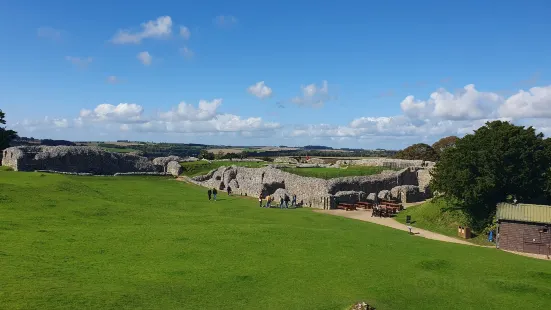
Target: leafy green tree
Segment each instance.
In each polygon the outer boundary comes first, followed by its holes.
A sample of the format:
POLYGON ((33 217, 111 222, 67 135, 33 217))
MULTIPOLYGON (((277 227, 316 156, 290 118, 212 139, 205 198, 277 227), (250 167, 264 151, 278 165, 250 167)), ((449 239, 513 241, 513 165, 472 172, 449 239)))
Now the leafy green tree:
POLYGON ((438 160, 438 156, 434 149, 430 146, 426 144, 422 143, 418 143, 410 146, 396 153, 394 157, 398 159, 417 160, 434 161, 438 160))
POLYGON ((197 158, 202 159, 213 160, 215 159, 215 155, 213 153, 209 152, 205 149, 202 149, 199 154, 199 157, 197 158))
MULTIPOLYGON (((9 147, 10 143, 13 139, 17 138, 17 134, 15 131, 6 129, 6 127, 0 126, 0 159, 1 157, 1 151, 9 147)), ((1 109, 0 112, 0 125, 5 125, 6 123, 5 118, 5 114, 1 109)))
POLYGON ((455 147, 445 149, 432 174, 431 188, 449 198, 457 199, 463 202, 463 207, 473 215, 478 218, 491 216, 496 207, 496 203, 506 200, 508 196, 515 198, 520 202, 528 202, 542 196, 548 183, 551 147, 545 142, 541 133, 536 133, 535 129, 531 127, 516 126, 508 122, 494 121, 487 123, 472 134, 456 141, 455 147))
POLYGON ((441 139, 433 144, 432 147, 439 157, 442 153, 447 148, 455 146, 456 143, 459 138, 456 136, 449 136, 441 139))

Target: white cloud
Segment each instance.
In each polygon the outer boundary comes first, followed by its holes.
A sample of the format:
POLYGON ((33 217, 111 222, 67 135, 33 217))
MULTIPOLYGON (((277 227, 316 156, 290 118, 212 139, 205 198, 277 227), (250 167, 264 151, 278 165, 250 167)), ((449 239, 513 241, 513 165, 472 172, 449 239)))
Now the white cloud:
POLYGON ((222 99, 215 99, 211 101, 200 100, 197 108, 190 104, 188 104, 182 101, 178 106, 171 111, 160 114, 160 118, 165 120, 176 121, 202 121, 212 119, 217 113, 217 109, 222 103, 222 99))
POLYGON ((233 25, 237 23, 238 22, 237 18, 231 15, 219 15, 221 16, 217 16, 214 21, 218 26, 224 27, 228 27, 233 25))
POLYGON ((108 76, 107 78, 107 82, 111 84, 115 84, 119 82, 120 82, 120 81, 117 77, 112 75, 113 76, 108 76))
POLYGON ((319 87, 314 84, 310 84, 305 86, 301 86, 302 96, 294 97, 291 101, 296 104, 301 106, 318 107, 323 107, 326 102, 333 99, 329 94, 329 89, 327 81, 323 81, 321 86, 319 87))
POLYGON ((535 87, 531 88, 527 91, 520 90, 519 92, 509 97, 500 108, 499 111, 500 116, 505 117, 510 117, 515 119, 530 118, 551 118, 551 85, 544 87, 535 87))
POLYGON ((146 121, 142 117, 143 111, 143 107, 139 105, 132 103, 121 103, 116 106, 111 104, 100 104, 93 110, 82 109, 80 113, 80 120, 89 120, 99 122, 128 123, 142 123, 146 121))
POLYGON ((486 118, 497 117, 496 110, 503 102, 503 98, 496 93, 488 92, 478 92, 473 84, 468 84, 460 91, 455 94, 450 93, 444 89, 440 89, 430 95, 429 99, 425 101, 416 100, 413 96, 406 97, 400 104, 402 110, 408 117, 421 119, 426 118, 437 118, 451 120, 473 120, 486 118))
POLYGON ((247 91, 251 94, 261 99, 267 98, 271 96, 272 94, 272 89, 266 85, 264 81, 261 81, 247 88, 247 91))
POLYGON ((180 26, 180 36, 184 38, 185 40, 189 40, 191 35, 191 32, 188 27, 184 26, 180 26))
POLYGON ((180 52, 184 57, 189 59, 193 57, 194 56, 194 52, 190 49, 188 47, 184 47, 180 49, 180 52))
POLYGON ((141 31, 137 31, 133 32, 127 29, 120 29, 111 40, 112 43, 119 44, 139 44, 142 40, 150 38, 153 39, 158 39, 165 38, 170 36, 172 31, 172 20, 170 16, 161 16, 155 20, 151 20, 141 24, 141 31))
POLYGON ((61 39, 62 33, 60 30, 50 27, 39 27, 37 30, 37 35, 42 38, 50 39, 55 41, 59 41, 61 39))
POLYGON ((137 59, 141 61, 143 65, 147 66, 151 65, 153 57, 146 51, 145 51, 138 53, 137 58, 137 59))
POLYGON ((93 60, 93 58, 91 57, 82 57, 66 56, 65 59, 75 66, 82 68, 84 68, 88 66, 93 60))

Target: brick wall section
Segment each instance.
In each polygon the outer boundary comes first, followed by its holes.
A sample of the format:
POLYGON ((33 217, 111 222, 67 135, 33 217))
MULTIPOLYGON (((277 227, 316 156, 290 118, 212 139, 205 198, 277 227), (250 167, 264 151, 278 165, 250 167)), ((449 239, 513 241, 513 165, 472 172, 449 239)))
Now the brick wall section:
POLYGON ((499 225, 499 248, 506 250, 538 254, 544 255, 548 254, 548 246, 551 242, 551 225, 549 224, 526 223, 509 221, 501 221, 499 225), (548 233, 540 233, 539 231, 548 228, 548 233))

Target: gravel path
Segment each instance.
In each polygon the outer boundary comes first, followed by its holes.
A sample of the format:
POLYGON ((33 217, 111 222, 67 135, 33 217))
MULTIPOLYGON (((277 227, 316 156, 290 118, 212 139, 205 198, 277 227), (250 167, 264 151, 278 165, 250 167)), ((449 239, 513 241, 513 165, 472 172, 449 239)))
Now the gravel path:
MULTIPOLYGON (((371 210, 343 211, 345 210, 315 210, 317 212, 340 216, 360 220, 377 224, 408 232, 408 229, 406 225, 398 222, 392 218, 371 217, 371 210)), ((416 236, 423 237, 428 239, 474 246, 480 246, 469 242, 444 235, 421 229, 413 227, 412 231, 416 236)))

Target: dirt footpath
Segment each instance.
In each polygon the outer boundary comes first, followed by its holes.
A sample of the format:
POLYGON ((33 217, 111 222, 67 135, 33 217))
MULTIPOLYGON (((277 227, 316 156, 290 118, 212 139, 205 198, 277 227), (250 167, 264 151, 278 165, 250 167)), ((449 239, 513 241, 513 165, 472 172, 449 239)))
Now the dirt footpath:
MULTIPOLYGON (((392 218, 371 217, 371 210, 343 211, 345 210, 315 210, 315 212, 330 214, 360 220, 377 224, 408 232, 408 229, 406 225, 398 222, 392 218)), ((474 246, 478 246, 478 245, 462 240, 425 230, 413 227, 412 232, 417 236, 440 241, 449 242, 468 245, 474 246)))

